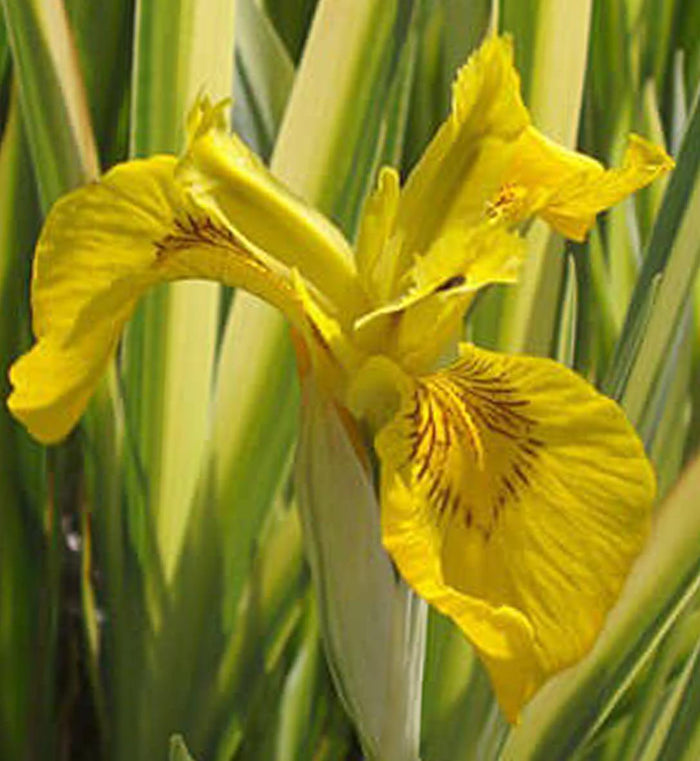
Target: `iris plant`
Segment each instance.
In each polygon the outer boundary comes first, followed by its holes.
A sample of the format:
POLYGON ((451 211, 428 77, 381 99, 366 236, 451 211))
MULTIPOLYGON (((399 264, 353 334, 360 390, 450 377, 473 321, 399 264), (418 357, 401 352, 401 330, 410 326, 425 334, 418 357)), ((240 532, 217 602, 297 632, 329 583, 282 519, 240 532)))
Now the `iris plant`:
POLYGON ((355 251, 333 224, 282 187, 237 137, 226 134, 223 107, 201 99, 190 114, 188 146, 181 157, 162 155, 118 165, 96 182, 61 199, 50 212, 37 247, 32 288, 34 347, 12 367, 10 409, 40 442, 57 443, 75 426, 117 348, 121 333, 142 294, 158 283, 186 278, 208 279, 250 291, 282 310, 293 327, 302 381, 312 374, 317 392, 334 400, 359 451, 372 441, 378 465, 383 543, 401 575, 417 594, 457 623, 485 663, 502 709, 511 721, 547 677, 580 659, 589 650, 648 534, 655 481, 641 444, 620 408, 572 371, 548 359, 498 354, 458 341, 464 317, 479 290, 493 283, 514 283, 526 252, 522 230, 536 216, 570 239, 582 241, 598 213, 672 168, 664 151, 632 135, 621 167, 608 170, 592 159, 554 144, 534 128, 522 100, 509 39, 492 37, 477 51, 456 78, 451 113, 403 185, 396 170, 385 166, 364 209, 355 251))

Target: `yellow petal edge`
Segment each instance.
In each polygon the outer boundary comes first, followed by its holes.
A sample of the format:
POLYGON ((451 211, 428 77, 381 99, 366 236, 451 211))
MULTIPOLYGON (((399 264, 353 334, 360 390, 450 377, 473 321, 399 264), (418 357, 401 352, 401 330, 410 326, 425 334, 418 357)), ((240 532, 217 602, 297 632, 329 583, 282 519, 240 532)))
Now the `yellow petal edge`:
POLYGON ((10 410, 40 442, 48 444, 61 440, 78 421, 116 349, 121 333, 139 298, 155 283, 184 279, 209 279, 234 287, 242 287, 279 308, 302 334, 314 333, 310 343, 333 339, 338 332, 334 322, 295 283, 294 271, 270 257, 214 211, 195 204, 175 177, 178 160, 170 155, 119 164, 96 183, 83 187, 59 200, 52 208, 37 244, 32 284, 33 328, 37 342, 10 369, 10 379, 14 389, 7 402, 10 410))
POLYGON ((377 436, 376 446, 382 466, 381 481, 383 541, 402 575, 417 593, 454 621, 474 645, 488 669, 499 703, 509 720, 516 721, 525 703, 549 676, 580 660, 590 649, 648 533, 656 480, 641 443, 620 408, 571 371, 551 360, 504 356, 463 344, 460 359, 454 366, 417 380, 404 380, 402 407, 377 436))

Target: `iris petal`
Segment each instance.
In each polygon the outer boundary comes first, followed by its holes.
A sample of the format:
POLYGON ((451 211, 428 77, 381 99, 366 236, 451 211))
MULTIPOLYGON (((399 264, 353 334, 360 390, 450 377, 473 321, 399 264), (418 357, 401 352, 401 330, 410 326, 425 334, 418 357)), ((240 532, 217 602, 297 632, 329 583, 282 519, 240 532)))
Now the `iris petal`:
POLYGON ((304 303, 288 270, 255 247, 238 232, 194 205, 175 178, 176 159, 166 155, 119 165, 97 182, 67 195, 52 208, 37 246, 32 287, 33 326, 37 344, 12 367, 10 375, 14 390, 7 403, 12 411, 42 443, 52 443, 64 437, 78 420, 116 348, 122 329, 145 290, 156 283, 181 279, 208 279, 247 289, 281 309, 303 334, 310 325, 304 303))
POLYGON ((621 410, 572 372, 550 360, 500 355, 463 345, 461 360, 450 368, 406 385, 401 409, 379 434, 376 443, 382 466, 383 540, 402 574, 418 593, 457 622, 482 656, 505 714, 514 721, 524 703, 548 676, 579 660, 590 648, 648 532, 655 480, 640 443, 621 410))
MULTIPOLYGON (((513 257, 494 256, 484 243, 496 227, 504 237, 534 215, 539 215, 564 236, 581 241, 594 222, 595 216, 672 168, 673 162, 662 149, 633 134, 621 167, 608 170, 592 158, 555 144, 534 128, 521 98, 519 77, 513 65, 512 43, 508 37, 494 37, 487 39, 460 70, 454 85, 451 111, 401 189, 396 171, 384 167, 376 190, 365 205, 359 242, 358 265, 360 277, 373 305, 370 314, 399 311, 404 300, 424 299, 426 278, 432 287, 460 276, 471 282, 473 289, 496 282, 512 282, 514 275, 513 257)), ((366 324, 370 318, 366 315, 360 317, 366 324)))
POLYGON ((512 216, 521 219, 532 214, 538 214, 557 231, 571 239, 581 241, 593 225, 597 214, 615 204, 673 168, 674 163, 664 150, 636 135, 631 135, 621 166, 607 170, 597 161, 580 153, 568 150, 553 142, 531 127, 524 131, 519 141, 506 179, 507 187, 521 190, 522 196, 515 201, 521 207, 513 210, 512 216))
POLYGON ((411 174, 402 193, 396 224, 403 234, 402 256, 409 257, 428 250, 431 244, 451 225, 473 225, 482 218, 485 203, 500 182, 515 141, 531 121, 521 97, 519 77, 513 63, 512 41, 507 37, 492 37, 485 41, 459 72, 453 86, 452 108, 450 116, 440 128, 411 174))

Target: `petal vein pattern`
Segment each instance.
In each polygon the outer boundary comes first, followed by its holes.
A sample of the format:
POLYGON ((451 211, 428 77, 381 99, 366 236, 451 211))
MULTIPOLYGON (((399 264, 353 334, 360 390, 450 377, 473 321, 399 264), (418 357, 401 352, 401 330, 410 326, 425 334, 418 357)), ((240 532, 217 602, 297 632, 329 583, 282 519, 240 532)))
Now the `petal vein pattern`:
POLYGON ((395 418, 378 434, 376 445, 382 465, 383 536, 385 544, 402 574, 418 592, 456 622, 483 656, 504 712, 514 721, 525 702, 548 676, 577 661, 589 650, 648 531, 655 481, 642 447, 620 409, 569 370, 549 360, 503 356, 463 344, 459 363, 414 382, 395 418))
MULTIPOLYGON (((121 333, 142 294, 156 283, 188 278, 215 280, 230 286, 243 287, 278 307, 304 336, 313 328, 288 270, 265 255, 233 229, 212 218, 192 203, 173 177, 177 161, 174 157, 161 156, 117 166, 99 182, 71 193, 53 207, 37 246, 32 287, 33 323, 37 344, 10 369, 14 390, 7 404, 37 438, 46 444, 62 439, 77 421, 116 348, 121 333)), ((323 337, 316 330, 317 345, 323 337)))

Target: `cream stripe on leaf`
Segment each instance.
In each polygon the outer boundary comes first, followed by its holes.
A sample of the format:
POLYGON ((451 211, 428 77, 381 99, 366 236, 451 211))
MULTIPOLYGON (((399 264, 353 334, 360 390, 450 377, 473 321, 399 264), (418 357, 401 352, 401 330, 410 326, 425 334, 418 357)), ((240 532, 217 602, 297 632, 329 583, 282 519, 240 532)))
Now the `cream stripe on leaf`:
POLYGON ((619 407, 569 370, 550 360, 499 355, 463 344, 459 361, 449 368, 404 385, 402 408, 378 435, 376 444, 382 465, 383 539, 401 573, 418 593, 454 620, 479 651, 489 671, 501 706, 511 721, 546 678, 578 660, 589 650, 647 534, 655 486, 653 473, 638 439, 619 407))

